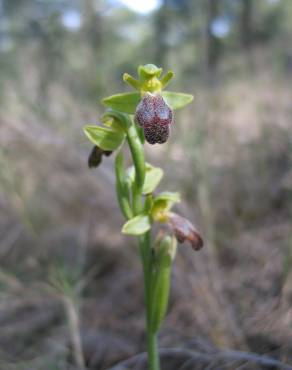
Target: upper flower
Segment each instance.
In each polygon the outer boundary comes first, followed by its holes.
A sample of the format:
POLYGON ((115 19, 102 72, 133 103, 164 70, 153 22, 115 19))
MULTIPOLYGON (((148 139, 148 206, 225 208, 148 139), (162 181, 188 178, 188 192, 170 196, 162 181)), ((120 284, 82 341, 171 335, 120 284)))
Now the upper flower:
POLYGON ((145 95, 150 94, 161 96, 165 104, 167 103, 168 107, 173 110, 179 109, 187 105, 193 100, 193 96, 189 94, 167 91, 164 90, 174 76, 173 71, 169 71, 163 75, 162 73, 162 69, 152 64, 138 66, 138 80, 127 73, 124 73, 123 80, 137 91, 135 92, 129 92, 112 95, 107 97, 102 100, 103 104, 112 109, 121 112, 129 114, 135 114, 137 107, 145 95))

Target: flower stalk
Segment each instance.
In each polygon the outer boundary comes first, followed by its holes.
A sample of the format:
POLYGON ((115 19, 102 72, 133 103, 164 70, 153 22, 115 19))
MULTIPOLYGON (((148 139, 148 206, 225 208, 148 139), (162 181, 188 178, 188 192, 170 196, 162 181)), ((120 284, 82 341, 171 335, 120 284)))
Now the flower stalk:
MULTIPOLYGON (((145 297, 146 313, 147 339, 147 347, 149 366, 149 370, 160 370, 156 334, 151 325, 152 320, 151 309, 153 305, 153 291, 152 287, 153 277, 153 262, 151 248, 151 236, 149 230, 139 237, 139 246, 141 259, 143 267, 145 297)), ((132 210, 134 215, 141 213, 143 209, 143 188, 145 177, 145 164, 144 149, 133 122, 127 130, 127 139, 131 153, 135 169, 135 176, 132 191, 132 200, 133 198, 132 210)))

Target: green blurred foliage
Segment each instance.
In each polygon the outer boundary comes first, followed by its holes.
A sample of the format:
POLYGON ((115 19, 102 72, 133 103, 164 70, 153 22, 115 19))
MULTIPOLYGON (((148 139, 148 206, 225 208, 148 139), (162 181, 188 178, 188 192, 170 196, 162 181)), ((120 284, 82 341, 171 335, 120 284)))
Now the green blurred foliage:
POLYGON ((24 59, 28 49, 38 72, 38 104, 41 113, 45 112, 47 95, 50 85, 57 81, 62 83, 80 100, 95 102, 97 98, 114 90, 113 84, 122 89, 121 78, 122 72, 134 73, 136 65, 152 62, 165 68, 171 66, 177 73, 179 84, 191 84, 202 77, 202 72, 205 68, 214 70, 230 56, 244 50, 246 46, 243 41, 248 39, 248 46, 268 43, 274 46, 279 59, 289 67, 291 60, 291 47, 288 41, 292 32, 292 3, 282 0, 277 1, 267 0, 224 0, 218 1, 186 0, 182 1, 164 0, 156 11, 145 15, 137 14, 122 6, 117 1, 93 0, 84 1, 56 0, 51 1, 23 0, 2 0, 0 36, 0 77, 2 94, 6 78, 20 79, 25 65, 24 59))

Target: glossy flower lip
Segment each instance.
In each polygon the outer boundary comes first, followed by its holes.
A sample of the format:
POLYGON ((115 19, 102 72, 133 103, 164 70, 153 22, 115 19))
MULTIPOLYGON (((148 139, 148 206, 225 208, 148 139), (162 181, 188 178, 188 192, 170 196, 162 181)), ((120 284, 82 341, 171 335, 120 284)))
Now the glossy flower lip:
POLYGON ((138 105, 136 109, 135 117, 135 121, 143 128, 146 141, 151 144, 161 144, 166 142, 169 137, 170 127, 173 121, 173 113, 171 109, 167 104, 164 99, 160 94, 153 94, 146 92, 141 101, 138 105))
POLYGON ((162 144, 166 142, 169 137, 169 134, 170 130, 168 126, 169 125, 145 125, 144 128, 144 133, 146 141, 152 145, 158 143, 158 144, 162 144))

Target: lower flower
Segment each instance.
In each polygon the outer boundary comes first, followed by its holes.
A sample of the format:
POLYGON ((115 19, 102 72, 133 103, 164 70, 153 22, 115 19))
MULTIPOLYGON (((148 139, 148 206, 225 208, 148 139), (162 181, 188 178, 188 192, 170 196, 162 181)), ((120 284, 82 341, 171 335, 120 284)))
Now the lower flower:
POLYGON ((169 219, 168 224, 171 228, 175 235, 179 243, 182 243, 186 241, 190 243, 193 249, 197 251, 201 249, 202 248, 204 244, 203 240, 201 236, 197 230, 191 223, 190 221, 183 217, 175 213, 170 212, 172 213, 169 214, 169 219))

